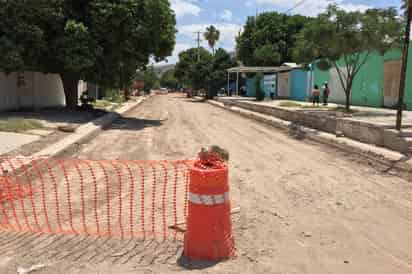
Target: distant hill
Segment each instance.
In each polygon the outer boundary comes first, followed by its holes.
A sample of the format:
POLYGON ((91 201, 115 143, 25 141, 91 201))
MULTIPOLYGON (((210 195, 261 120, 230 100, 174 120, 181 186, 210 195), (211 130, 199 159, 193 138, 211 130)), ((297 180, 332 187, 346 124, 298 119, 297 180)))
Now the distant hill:
POLYGON ((154 68, 155 72, 159 78, 165 73, 170 70, 174 69, 175 68, 175 64, 166 64, 168 65, 164 65, 154 66, 154 68))

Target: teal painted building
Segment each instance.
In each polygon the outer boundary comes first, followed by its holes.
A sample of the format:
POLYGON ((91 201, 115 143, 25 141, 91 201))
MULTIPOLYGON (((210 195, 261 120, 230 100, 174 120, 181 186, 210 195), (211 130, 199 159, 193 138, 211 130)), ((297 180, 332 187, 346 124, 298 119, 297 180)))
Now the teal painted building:
POLYGON ((291 88, 290 99, 301 101, 306 101, 308 94, 309 90, 308 87, 310 79, 310 72, 307 70, 299 69, 295 69, 290 72, 291 78, 291 88))
MULTIPOLYGON (((246 80, 246 84, 247 94, 248 97, 256 97, 256 77, 251 77, 246 80)), ((261 88, 264 90, 265 96, 266 97, 270 97, 270 87, 264 84, 264 79, 262 79, 260 83, 261 88)), ((275 87, 277 86, 276 84, 275 87)), ((276 91, 277 93, 277 90, 276 91)))
MULTIPOLYGON (((391 107, 396 103, 398 95, 399 79, 399 73, 394 73, 400 71, 400 62, 401 54, 400 50, 392 50, 383 55, 376 53, 369 56, 367 61, 361 69, 354 80, 351 95, 351 101, 352 105, 376 107, 391 107)), ((314 66, 313 75, 313 84, 317 84, 320 88, 326 82, 328 82, 331 90, 330 101, 336 103, 345 104, 345 95, 335 68, 327 71, 323 71, 314 66)), ((409 55, 405 96, 405 103, 408 109, 412 109, 412 55, 409 55)), ((410 50, 412 51, 412 44, 410 50)))

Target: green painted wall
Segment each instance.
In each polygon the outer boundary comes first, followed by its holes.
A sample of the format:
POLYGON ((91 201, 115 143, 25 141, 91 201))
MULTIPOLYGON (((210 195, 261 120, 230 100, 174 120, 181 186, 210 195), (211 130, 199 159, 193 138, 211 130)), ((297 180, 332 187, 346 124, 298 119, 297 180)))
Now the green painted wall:
POLYGON ((393 49, 395 50, 391 50, 385 53, 384 57, 384 61, 397 60, 401 59, 401 51, 398 49, 393 49))
POLYGON ((383 89, 383 75, 384 57, 377 53, 369 56, 368 60, 358 73, 354 81, 352 89, 352 104, 355 105, 365 106, 380 107, 384 106, 383 89))
MULTIPOLYGON (((319 88, 321 88, 325 82, 329 82, 330 80, 330 75, 329 71, 323 71, 317 68, 316 64, 315 66, 313 76, 314 77, 313 81, 313 85, 315 85, 315 84, 319 86, 319 88)), ((311 90, 313 87, 312 85, 311 90)))
MULTIPOLYGON (((384 102, 383 94, 384 64, 385 61, 398 60, 401 58, 401 50, 391 50, 383 56, 376 53, 369 56, 368 60, 355 79, 352 90, 352 104, 356 105, 378 107, 382 107, 384 102)), ((410 110, 412 110, 412 45, 411 43, 408 64, 405 97, 405 103, 410 110)), ((330 82, 330 75, 329 71, 322 71, 315 67, 314 74, 314 83, 321 87, 325 81, 330 82)))
POLYGON ((405 95, 404 101, 407 106, 408 109, 412 110, 412 44, 409 49, 408 65, 407 76, 406 84, 405 95))

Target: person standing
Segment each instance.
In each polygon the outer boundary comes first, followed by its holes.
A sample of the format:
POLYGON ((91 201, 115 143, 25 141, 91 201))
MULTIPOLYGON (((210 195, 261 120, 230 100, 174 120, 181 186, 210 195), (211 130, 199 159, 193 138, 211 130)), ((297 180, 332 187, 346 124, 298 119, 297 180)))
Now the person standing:
POLYGON ((318 107, 320 103, 320 93, 318 85, 314 85, 314 89, 312 91, 313 106, 315 106, 315 102, 316 103, 318 107))
POLYGON ((326 106, 328 105, 328 99, 330 94, 330 90, 328 86, 328 84, 329 83, 325 82, 323 90, 323 105, 326 106))
POLYGON ((270 89, 270 96, 271 100, 274 100, 275 98, 275 86, 273 83, 270 89))

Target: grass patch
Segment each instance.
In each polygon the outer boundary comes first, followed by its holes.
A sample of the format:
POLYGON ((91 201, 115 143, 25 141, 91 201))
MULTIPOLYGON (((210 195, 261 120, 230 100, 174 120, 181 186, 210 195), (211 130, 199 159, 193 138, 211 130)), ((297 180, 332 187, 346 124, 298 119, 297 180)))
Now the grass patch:
POLYGON ((93 102, 93 106, 96 108, 101 109, 105 109, 110 106, 112 105, 112 103, 106 100, 95 100, 97 101, 93 102))
POLYGON ((312 105, 305 105, 303 106, 302 107, 302 108, 307 109, 323 109, 334 110, 334 109, 327 106, 321 105, 318 106, 314 105, 316 106, 312 105))
POLYGON ((30 130, 42 128, 44 127, 41 122, 38 121, 33 119, 15 118, 9 118, 4 120, 0 120, 0 131, 13 132, 24 132, 30 130))
POLYGON ((289 101, 283 101, 285 102, 280 102, 279 105, 281 107, 288 107, 286 108, 290 107, 288 108, 297 107, 302 107, 302 105, 298 103, 289 101))
POLYGON ((124 97, 125 96, 120 95, 118 96, 110 97, 106 97, 101 100, 95 100, 97 101, 93 102, 93 106, 95 109, 99 109, 112 111, 118 108, 126 101, 124 97))

